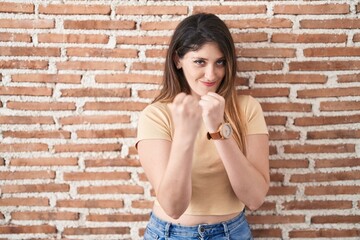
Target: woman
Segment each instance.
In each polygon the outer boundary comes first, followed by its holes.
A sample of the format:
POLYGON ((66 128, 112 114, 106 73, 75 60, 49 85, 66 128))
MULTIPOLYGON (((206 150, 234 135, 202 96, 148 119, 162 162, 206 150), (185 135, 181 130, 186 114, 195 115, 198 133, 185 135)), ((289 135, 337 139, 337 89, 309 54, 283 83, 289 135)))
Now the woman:
POLYGON ((165 65, 164 78, 161 91, 152 104, 145 108, 140 117, 138 128, 138 137, 136 145, 142 166, 156 194, 156 199, 144 239, 253 239, 244 214, 245 205, 252 210, 258 209, 263 202, 269 187, 268 140, 268 133, 260 105, 255 99, 249 96, 237 96, 234 83, 236 74, 236 58, 234 44, 229 30, 223 21, 213 14, 201 14, 191 15, 183 20, 175 30, 168 49, 165 65))

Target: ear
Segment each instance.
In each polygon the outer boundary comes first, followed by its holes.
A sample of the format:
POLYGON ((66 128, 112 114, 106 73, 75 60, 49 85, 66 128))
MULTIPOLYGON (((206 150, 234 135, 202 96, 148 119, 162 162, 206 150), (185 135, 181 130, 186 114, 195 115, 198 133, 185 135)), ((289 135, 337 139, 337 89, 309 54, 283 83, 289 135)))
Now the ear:
POLYGON ((181 69, 182 65, 181 67, 181 62, 179 57, 177 53, 175 51, 173 58, 173 60, 177 69, 181 69))

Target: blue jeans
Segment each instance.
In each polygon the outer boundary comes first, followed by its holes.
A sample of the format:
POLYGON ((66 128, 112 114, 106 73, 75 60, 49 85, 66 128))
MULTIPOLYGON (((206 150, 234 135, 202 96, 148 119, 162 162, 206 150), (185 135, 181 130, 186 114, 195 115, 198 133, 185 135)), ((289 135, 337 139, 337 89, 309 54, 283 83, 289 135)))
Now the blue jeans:
POLYGON ((253 240, 250 228, 246 219, 244 211, 239 214, 239 215, 232 219, 224 222, 213 224, 202 224, 194 226, 184 226, 171 223, 162 220, 157 217, 152 213, 144 235, 144 240, 253 240))

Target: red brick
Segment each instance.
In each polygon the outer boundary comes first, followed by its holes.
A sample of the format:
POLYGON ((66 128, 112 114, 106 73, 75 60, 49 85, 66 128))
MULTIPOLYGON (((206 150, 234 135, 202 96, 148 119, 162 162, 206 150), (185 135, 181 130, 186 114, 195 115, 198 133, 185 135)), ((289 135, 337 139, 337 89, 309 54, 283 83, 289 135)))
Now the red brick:
POLYGON ((54 179, 55 177, 55 172, 53 171, 17 171, 13 172, 0 172, 0 179, 3 180, 8 180, 27 179, 54 179))
POLYGON ((54 145, 54 149, 56 153, 69 152, 96 152, 115 151, 120 151, 121 149, 121 144, 64 144, 60 145, 54 145))
POLYGON ((303 50, 305 58, 306 57, 329 57, 348 56, 360 56, 360 48, 352 47, 334 47, 330 48, 308 48, 303 50))
POLYGON ((327 20, 322 19, 320 20, 300 20, 300 28, 307 29, 359 29, 360 27, 360 19, 331 19, 327 20))
POLYGON ((30 197, 22 198, 12 198, 14 197, 6 198, 2 197, 0 200, 0 206, 49 206, 49 199, 45 198, 34 198, 30 197))
POLYGON ((67 192, 70 190, 70 186, 67 184, 53 184, 49 183, 47 184, 32 184, 12 185, 4 185, 1 187, 2 193, 28 193, 53 192, 67 192))
POLYGON ((322 238, 347 237, 356 237, 360 236, 360 230, 358 229, 341 229, 343 230, 335 229, 318 229, 314 230, 293 230, 289 232, 289 237, 292 238, 322 238))
POLYGON ((149 49, 145 51, 145 56, 148 58, 161 58, 165 59, 167 51, 167 49, 149 49))
POLYGON ((284 148, 284 152, 287 153, 308 153, 306 154, 314 153, 338 153, 355 152, 355 145, 353 144, 332 144, 324 145, 326 144, 321 145, 311 144, 299 145, 296 144, 292 145, 285 145, 284 148))
POLYGON ((241 57, 260 58, 292 58, 296 56, 296 50, 291 48, 238 48, 236 52, 237 56, 241 57))
POLYGON ((256 88, 252 89, 238 90, 238 94, 243 95, 250 95, 256 98, 275 97, 288 97, 290 93, 290 89, 288 88, 256 88))
POLYGON ((351 111, 360 110, 360 102, 346 101, 342 101, 344 102, 321 102, 320 105, 320 110, 323 111, 351 111))
POLYGON ((10 161, 10 166, 75 166, 79 163, 78 162, 77 158, 59 158, 56 157, 52 158, 12 158, 10 161))
POLYGON ((131 30, 135 29, 135 22, 133 21, 110 20, 64 20, 64 28, 67 29, 74 29, 95 30, 131 30))
POLYGON ((340 83, 355 82, 359 82, 360 80, 360 74, 348 74, 344 75, 338 75, 338 82, 340 83))
POLYGON ((159 84, 162 80, 162 76, 143 74, 128 74, 124 73, 124 74, 101 75, 97 75, 96 74, 95 79, 97 83, 142 83, 155 84, 159 84))
POLYGON ((139 167, 141 166, 139 161, 138 159, 122 158, 116 158, 114 159, 93 159, 85 160, 85 166, 86 168, 90 168, 95 167, 93 168, 104 167, 121 167, 125 166, 134 167, 139 167))
POLYGON ((282 70, 283 68, 283 63, 281 62, 267 62, 255 61, 239 62, 238 60, 237 65, 237 67, 239 71, 269 71, 282 70))
POLYGON ((11 144, 0 144, 0 152, 31 152, 48 151, 48 146, 47 144, 39 143, 15 143, 11 144))
POLYGON ((132 96, 131 95, 131 89, 127 88, 74 88, 70 89, 64 89, 60 90, 62 98, 63 97, 77 97, 75 98, 84 97, 123 97, 123 98, 132 96))
POLYGON ((40 33, 42 34, 38 34, 38 42, 41 43, 75 43, 79 44, 83 43, 94 44, 107 44, 109 40, 109 36, 100 34, 65 34, 45 33, 40 33))
POLYGON ((270 188, 267 194, 269 196, 274 196, 291 195, 295 195, 297 188, 295 187, 288 187, 282 186, 280 187, 270 187, 270 188))
POLYGON ((150 62, 134 62, 132 65, 131 69, 134 70, 155 70, 160 71, 164 69, 164 63, 150 62))
POLYGON ((48 62, 46 61, 40 61, 32 60, 28 61, 18 60, 14 60, 8 61, 4 60, 0 60, 0 69, 39 69, 46 70, 48 67, 48 62))
POLYGON ((280 125, 285 126, 286 122, 287 122, 287 118, 282 116, 266 116, 265 119, 267 125, 280 125))
POLYGON ((0 233, 5 234, 32 234, 39 233, 48 234, 55 233, 57 232, 56 227, 48 225, 41 225, 23 226, 11 225, 8 225, 4 226, 0 226, 0 233))
POLYGON ((221 6, 194 6, 193 9, 193 13, 202 13, 204 12, 216 14, 257 14, 266 13, 267 9, 266 5, 244 5, 240 6, 236 5, 226 5, 221 6))
POLYGON ((168 36, 149 36, 145 35, 147 36, 117 36, 116 39, 116 43, 119 44, 139 45, 168 45, 170 41, 170 37, 168 36))
POLYGON ((332 97, 351 96, 359 96, 360 94, 360 87, 351 87, 347 88, 339 88, 313 89, 309 89, 301 90, 297 91, 298 98, 306 98, 325 97, 332 97))
POLYGON ((56 204, 57 207, 64 208, 114 208, 118 209, 124 207, 124 203, 123 200, 58 200, 56 204))
POLYGON ((326 83, 327 81, 327 77, 323 75, 317 74, 266 74, 257 74, 255 78, 255 83, 283 83, 302 84, 304 83, 309 84, 326 83))
POLYGON ((159 30, 174 30, 179 23, 179 21, 167 21, 149 22, 143 21, 142 23, 141 21, 140 28, 142 30, 152 31, 159 30))
POLYGON ((55 57, 59 57, 60 55, 60 48, 40 47, 0 47, 0 49, 2 56, 42 56, 55 57))
POLYGON ((273 33, 271 39, 272 42, 279 43, 345 43, 347 40, 347 35, 345 34, 302 34, 280 33, 273 33))
POLYGON ((154 204, 154 202, 153 201, 145 200, 135 200, 133 201, 132 202, 131 206, 132 208, 147 209, 152 209, 152 208, 154 204))
POLYGON ((6 28, 25 29, 53 29, 55 26, 55 21, 50 19, 34 19, 36 20, 28 19, 0 19, 0 28, 6 28))
POLYGON ((30 43, 31 41, 31 35, 27 34, 17 33, 0 33, 0 41, 3 42, 25 42, 30 43))
POLYGON ((141 98, 147 98, 154 99, 160 92, 160 90, 138 90, 138 96, 141 98))
POLYGON ((284 18, 274 18, 270 19, 257 19, 237 20, 225 20, 226 25, 230 28, 241 29, 256 28, 254 29, 261 28, 276 28, 274 29, 281 28, 291 28, 293 25, 292 21, 288 19, 284 18))
POLYGON ((232 34, 233 40, 236 43, 255 42, 267 42, 268 38, 268 34, 264 32, 258 32, 254 33, 234 33, 232 34))
POLYGON ((345 139, 352 138, 357 139, 355 138, 360 138, 360 130, 330 130, 326 131, 309 131, 307 134, 307 139, 345 139))
POLYGON ((76 84, 80 84, 81 82, 81 75, 71 74, 15 74, 17 75, 12 75, 12 81, 15 82, 30 82, 49 83, 63 83, 76 84))
POLYGON ((67 51, 67 55, 71 57, 73 56, 86 57, 93 57, 114 58, 136 58, 138 55, 138 50, 134 49, 127 49, 117 48, 113 49, 93 48, 68 48, 67 51))
POLYGON ((311 112, 312 107, 311 104, 293 103, 262 103, 261 105, 264 111, 267 112, 274 112, 272 111, 281 112, 311 112))
POLYGON ((317 187, 306 186, 304 191, 305 195, 312 196, 318 196, 333 195, 331 196, 338 195, 356 195, 360 194, 360 187, 358 186, 315 186, 317 187))
POLYGON ((360 115, 348 115, 346 116, 331 116, 311 117, 306 117, 296 118, 294 122, 295 126, 313 126, 326 125, 343 124, 356 123, 360 121, 360 115))
POLYGON ((355 167, 360 166, 360 158, 339 158, 337 159, 316 159, 315 162, 315 168, 326 168, 345 167, 355 167))
POLYGON ((69 61, 65 62, 58 62, 55 67, 59 70, 116 70, 121 71, 125 70, 125 64, 122 62, 115 62, 95 61, 69 61))
POLYGON ((353 42, 360 42, 360 34, 354 34, 353 38, 353 42))
POLYGON ((288 168, 292 169, 292 168, 296 169, 301 168, 308 168, 309 166, 309 161, 307 160, 292 160, 288 159, 290 160, 270 160, 270 167, 271 169, 280 168, 288 168))
POLYGON ((70 139, 71 135, 71 133, 67 131, 61 130, 57 131, 4 131, 3 133, 3 137, 6 138, 47 138, 66 139, 70 139))
POLYGON ((51 96, 52 94, 52 89, 44 87, 0 87, 0 95, 19 95, 38 96, 51 96))
POLYGON ((89 214, 87 217, 87 221, 106 222, 141 222, 148 221, 150 216, 148 215, 150 214, 111 214, 107 215, 93 214, 89 214))
POLYGON ((53 124, 55 123, 53 118, 52 117, 44 116, 37 117, 27 116, 6 116, 2 115, 4 116, 0 116, 0 123, 5 124, 53 124))
POLYGON ((332 14, 346 14, 350 12, 350 6, 347 4, 330 4, 310 5, 300 4, 298 5, 275 5, 274 8, 274 14, 283 14, 304 15, 302 14, 310 15, 308 14, 318 15, 327 14, 325 15, 332 14))
POLYGON ((13 102, 11 101, 7 103, 7 107, 10 109, 26 110, 41 111, 61 111, 72 110, 76 110, 76 106, 75 103, 67 102, 13 102))
POLYGON ((130 116, 126 115, 82 115, 80 116, 75 116, 63 117, 59 119, 59 123, 62 125, 66 125, 85 124, 105 124, 126 123, 130 123, 130 116))
POLYGON ((136 137, 136 129, 110 129, 106 130, 80 130, 76 131, 78 138, 97 138, 95 139, 102 138, 132 138, 136 137))
POLYGON ((320 182, 341 181, 356 180, 360 179, 360 171, 356 171, 354 170, 349 172, 347 171, 340 172, 322 173, 318 173, 298 174, 293 174, 290 179, 290 182, 297 182, 295 183, 304 182, 320 182))
POLYGON ((123 15, 184 15, 188 14, 188 7, 186 6, 123 6, 125 5, 116 7, 116 14, 123 15))
POLYGON ((64 4, 50 4, 48 5, 39 5, 39 13, 42 14, 66 15, 110 15, 111 10, 110 6, 100 5, 86 5, 64 4))
POLYGON ((282 233, 281 229, 269 229, 264 228, 260 229, 252 229, 252 231, 253 237, 258 238, 267 238, 271 237, 276 238, 282 238, 282 233))
POLYGON ((270 181, 273 182, 280 182, 280 183, 284 181, 284 174, 280 173, 271 173, 270 176, 270 181))
POLYGON ((12 212, 10 217, 14 220, 34 220, 51 221, 56 220, 54 221, 64 220, 68 220, 72 221, 80 219, 79 218, 79 213, 67 212, 60 212, 62 211, 56 212, 35 212, 26 211, 22 212, 12 212))
POLYGON ((360 68, 360 61, 303 61, 301 62, 295 61, 289 63, 289 67, 290 71, 332 71, 351 70, 359 70, 360 68))
POLYGON ((263 215, 259 216, 247 216, 247 217, 249 224, 285 224, 304 223, 305 221, 305 216, 301 215, 281 216, 274 216, 266 215, 263 215))
POLYGON ((34 4, 16 3, 7 2, 4 2, 0 3, 0 12, 7 13, 34 13, 34 4))
POLYGON ((69 235, 104 235, 108 234, 113 235, 126 234, 130 234, 130 228, 128 227, 94 227, 90 228, 79 227, 75 228, 64 228, 63 234, 66 236, 69 235))
POLYGON ((296 140, 300 138, 300 133, 295 131, 270 131, 269 134, 269 139, 272 140, 296 140))
POLYGON ((78 194, 141 194, 145 193, 143 187, 136 185, 118 185, 118 184, 114 186, 98 186, 82 187, 78 187, 78 194))
POLYGON ((63 173, 63 179, 66 181, 96 181, 115 180, 128 180, 132 177, 131 176, 129 172, 67 172, 63 173))
POLYGON ((122 104, 120 104, 117 102, 89 102, 84 105, 84 110, 113 110, 132 111, 140 111, 144 109, 148 104, 147 103, 137 102, 122 102, 122 104))
POLYGON ((313 210, 318 209, 316 210, 325 209, 351 209, 352 207, 352 202, 350 201, 332 201, 330 200, 322 201, 318 200, 320 201, 292 201, 283 203, 283 206, 285 210, 313 210))

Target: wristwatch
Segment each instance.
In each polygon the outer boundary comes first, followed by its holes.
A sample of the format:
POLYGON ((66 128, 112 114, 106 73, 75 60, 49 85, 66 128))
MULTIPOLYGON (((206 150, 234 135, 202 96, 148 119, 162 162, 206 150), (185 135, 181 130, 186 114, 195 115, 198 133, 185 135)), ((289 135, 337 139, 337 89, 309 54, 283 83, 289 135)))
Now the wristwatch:
POLYGON ((211 139, 216 140, 223 139, 227 139, 231 137, 233 131, 231 125, 228 123, 222 123, 218 129, 217 132, 211 133, 208 132, 207 134, 207 138, 210 140, 211 139))

